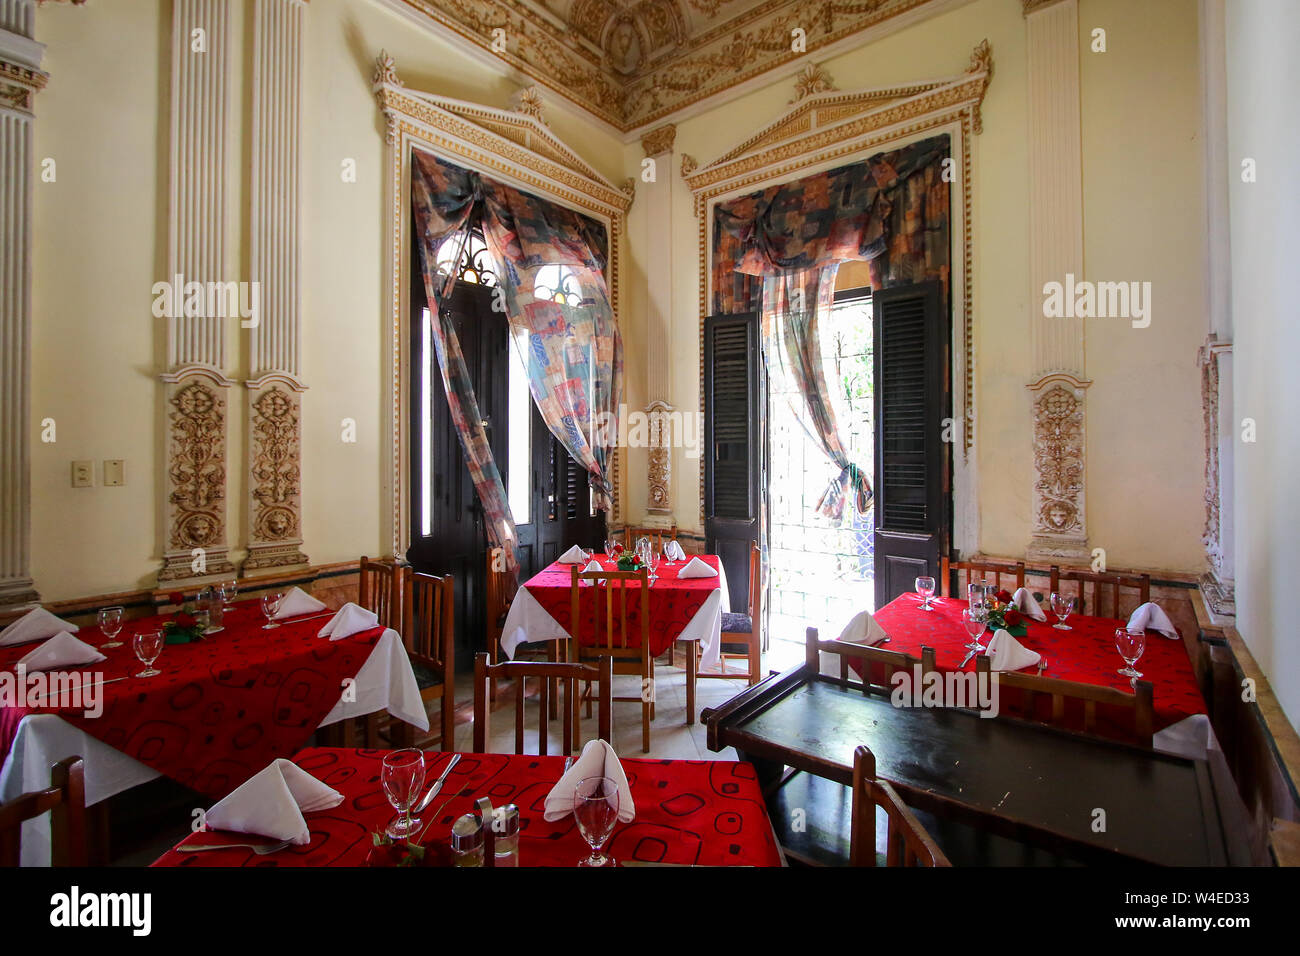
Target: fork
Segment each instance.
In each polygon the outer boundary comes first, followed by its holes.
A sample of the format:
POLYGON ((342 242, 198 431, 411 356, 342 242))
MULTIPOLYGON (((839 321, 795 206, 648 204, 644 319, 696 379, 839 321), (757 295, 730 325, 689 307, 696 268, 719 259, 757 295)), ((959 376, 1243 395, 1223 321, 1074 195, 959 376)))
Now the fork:
POLYGON ((201 845, 181 845, 176 848, 178 852, 199 852, 212 850, 242 848, 251 849, 255 854, 260 856, 276 852, 288 846, 290 841, 286 840, 271 844, 241 844, 201 845))

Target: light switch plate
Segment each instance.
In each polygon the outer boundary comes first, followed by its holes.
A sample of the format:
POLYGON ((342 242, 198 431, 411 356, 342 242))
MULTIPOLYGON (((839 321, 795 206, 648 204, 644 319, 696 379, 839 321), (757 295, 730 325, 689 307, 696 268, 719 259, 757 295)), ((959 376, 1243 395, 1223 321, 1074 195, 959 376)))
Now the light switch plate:
POLYGON ((103 485, 106 487, 113 487, 121 486, 125 485, 124 459, 103 460, 103 485))
POLYGON ((72 465, 72 487, 77 488, 94 487, 94 465, 92 460, 73 460, 72 465))

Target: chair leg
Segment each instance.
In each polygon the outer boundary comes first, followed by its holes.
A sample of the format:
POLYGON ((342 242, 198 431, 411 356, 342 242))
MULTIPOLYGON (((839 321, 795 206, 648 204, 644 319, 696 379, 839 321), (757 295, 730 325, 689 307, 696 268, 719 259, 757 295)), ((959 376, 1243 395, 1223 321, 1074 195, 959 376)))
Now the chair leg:
POLYGON ((378 749, 380 744, 379 735, 379 729, 380 715, 377 713, 367 715, 363 718, 364 722, 364 732, 365 745, 367 749, 378 749))
POLYGON ((687 658, 686 703, 687 710, 686 719, 687 725, 694 725, 696 716, 696 688, 698 668, 698 662, 694 644, 692 641, 686 649, 687 658))
POLYGON ((648 753, 650 749, 650 723, 652 719, 652 710, 653 704, 644 702, 643 701, 642 708, 643 753, 648 753))
POLYGON ((751 638, 749 650, 749 683, 751 686, 759 682, 761 669, 761 661, 760 638, 758 634, 754 633, 751 638))
POLYGON ((668 647, 668 666, 675 666, 675 641, 668 647))
MULTIPOLYGON (((490 633, 488 638, 489 644, 490 664, 495 665, 499 663, 500 649, 500 636, 490 633)), ((497 684, 498 682, 496 678, 489 678, 489 704, 494 706, 497 700, 497 684)))

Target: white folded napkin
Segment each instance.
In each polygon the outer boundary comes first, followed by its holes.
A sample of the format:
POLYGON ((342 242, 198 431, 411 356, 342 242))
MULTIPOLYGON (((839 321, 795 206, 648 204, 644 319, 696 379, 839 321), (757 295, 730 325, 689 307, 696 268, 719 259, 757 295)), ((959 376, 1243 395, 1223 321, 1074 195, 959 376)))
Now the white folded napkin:
POLYGON ((333 641, 345 638, 378 625, 378 619, 375 612, 365 609, 354 603, 348 602, 318 631, 318 637, 328 637, 333 641))
POLYGON ((292 617, 326 610, 326 605, 295 586, 283 595, 278 609, 275 615, 276 621, 292 617))
POLYGON ((41 607, 37 607, 14 621, 0 632, 0 646, 13 646, 40 640, 45 640, 63 632, 73 633, 79 630, 78 626, 63 620, 41 607))
POLYGON ((1178 632, 1165 612, 1156 603, 1148 602, 1139 606, 1130 617, 1126 628, 1131 631, 1154 630, 1170 638, 1179 638, 1178 632))
POLYGON ((583 573, 603 572, 604 570, 603 566, 598 561, 593 559, 583 568, 583 573))
POLYGON ((310 833, 302 813, 327 809, 339 805, 343 799, 342 795, 287 759, 278 758, 208 810, 204 818, 207 827, 257 835, 278 840, 288 840, 297 846, 310 843, 310 833))
POLYGON ((986 648, 985 654, 990 660, 991 671, 1014 671, 1039 663, 1041 655, 1026 648, 1004 629, 998 629, 986 648))
POLYGON ((1013 592, 1011 604, 1018 610, 1036 621, 1045 622, 1046 616, 1041 607, 1027 588, 1022 587, 1013 592))
POLYGON ((624 823, 631 822, 635 815, 635 806, 628 783, 617 754, 607 742, 598 738, 587 744, 578 758, 544 799, 544 819, 551 823, 572 813, 577 786, 582 779, 594 776, 606 776, 616 784, 618 791, 618 819, 624 823))
POLYGON ((686 556, 682 546, 677 540, 670 540, 664 544, 663 551, 664 557, 669 560, 685 560, 686 556))
POLYGON ((704 562, 698 557, 693 557, 681 570, 678 575, 679 578, 697 578, 716 577, 718 574, 717 570, 704 562))
POLYGON ((864 610, 856 614, 840 634, 838 640, 843 642, 875 646, 888 637, 886 633, 869 612, 864 610))
POLYGON ((579 546, 574 545, 558 558, 558 563, 565 564, 579 564, 586 559, 586 554, 579 546))
POLYGON ((50 670, 56 668, 74 666, 105 661, 107 657, 94 647, 76 638, 70 633, 64 631, 47 640, 18 661, 29 672, 50 670))

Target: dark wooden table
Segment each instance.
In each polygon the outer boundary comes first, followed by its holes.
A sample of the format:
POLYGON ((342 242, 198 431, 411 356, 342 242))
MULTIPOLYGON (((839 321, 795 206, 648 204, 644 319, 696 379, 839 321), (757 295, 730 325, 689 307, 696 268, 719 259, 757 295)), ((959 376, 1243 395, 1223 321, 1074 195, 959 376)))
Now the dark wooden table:
POLYGON ((845 785, 851 782, 854 747, 865 743, 875 755, 878 775, 890 782, 913 808, 1088 863, 1135 861, 1166 865, 1220 866, 1247 861, 1228 833, 1206 762, 1071 733, 1011 718, 982 718, 973 712, 951 708, 895 708, 886 697, 865 696, 860 689, 816 672, 806 664, 784 674, 773 675, 719 707, 704 711, 710 750, 734 746, 742 759, 754 763, 769 793, 777 790, 787 766, 845 785), (1105 812, 1105 832, 1093 831, 1097 808, 1105 812))

